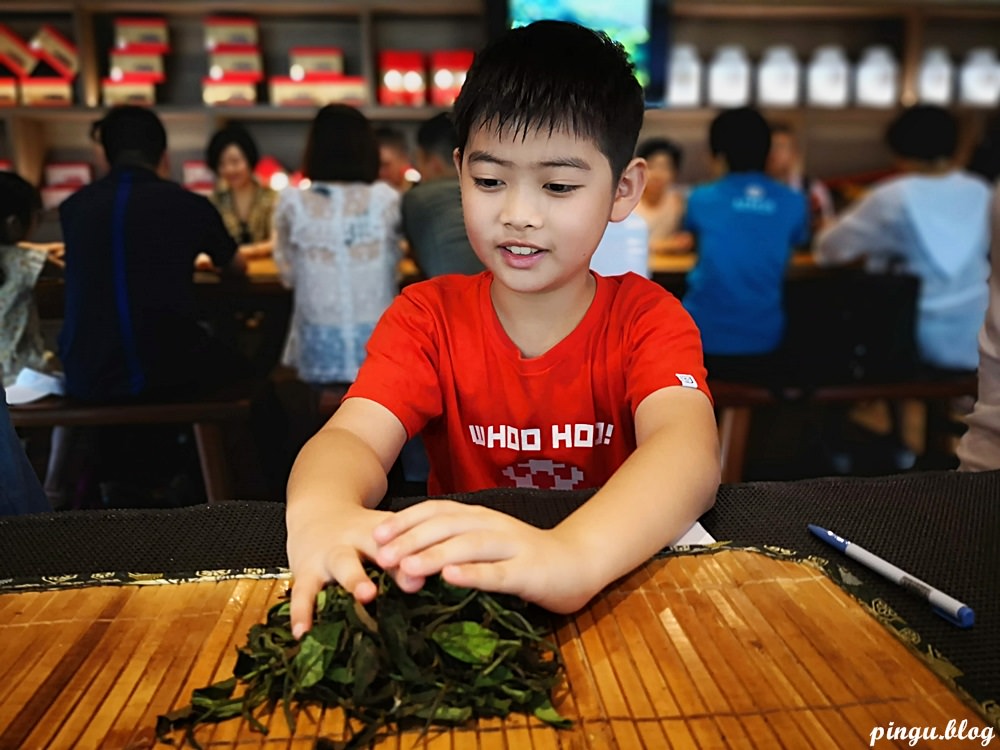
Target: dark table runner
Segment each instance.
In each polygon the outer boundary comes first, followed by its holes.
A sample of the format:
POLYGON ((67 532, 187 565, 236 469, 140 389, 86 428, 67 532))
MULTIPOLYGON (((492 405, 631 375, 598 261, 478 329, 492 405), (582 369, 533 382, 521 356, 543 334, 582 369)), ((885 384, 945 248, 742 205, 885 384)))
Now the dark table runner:
MULTIPOLYGON (((969 474, 937 472, 862 479, 831 479, 727 485, 720 488, 716 506, 701 521, 712 535, 737 547, 754 547, 772 555, 814 559, 915 648, 940 675, 973 698, 982 713, 1000 728, 1000 506, 1000 472, 969 474), (805 528, 809 522, 831 529, 973 607, 977 622, 970 630, 957 629, 932 613, 929 604, 883 579, 812 537, 805 528)), ((0 590, 96 584, 156 578, 218 577, 276 573, 286 566, 283 504, 233 502, 171 510, 84 511, 0 519, 0 590)), ((552 526, 592 494, 499 489, 455 498, 490 505, 541 526, 552 526)), ((418 499, 403 499, 392 504, 399 508, 418 499)))

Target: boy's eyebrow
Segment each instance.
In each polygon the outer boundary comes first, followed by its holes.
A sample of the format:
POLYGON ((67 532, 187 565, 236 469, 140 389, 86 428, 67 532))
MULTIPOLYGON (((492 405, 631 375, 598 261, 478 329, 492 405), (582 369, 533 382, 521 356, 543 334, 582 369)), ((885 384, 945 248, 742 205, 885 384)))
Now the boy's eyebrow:
MULTIPOLYGON (((532 168, 542 168, 565 167, 589 171, 591 167, 587 161, 574 157, 560 157, 533 163, 532 168)), ((501 158, 487 151, 478 150, 470 153, 468 158, 470 163, 488 163, 507 168, 514 166, 513 162, 501 158)))

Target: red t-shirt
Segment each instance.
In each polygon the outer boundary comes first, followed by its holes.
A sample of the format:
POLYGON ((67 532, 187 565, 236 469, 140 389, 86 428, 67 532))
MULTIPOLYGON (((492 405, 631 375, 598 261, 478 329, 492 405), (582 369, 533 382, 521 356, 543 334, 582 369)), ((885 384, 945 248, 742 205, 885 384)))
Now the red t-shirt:
POLYGON ((474 276, 445 276, 408 286, 381 318, 368 344, 368 355, 347 397, 364 397, 380 403, 398 417, 410 437, 422 431, 430 462, 429 495, 502 487, 577 489, 601 487, 636 447, 634 412, 645 397, 665 386, 694 387, 709 395, 698 329, 679 301, 657 285, 634 274, 598 278, 593 302, 576 329, 543 355, 525 359, 501 326, 490 299, 491 273, 474 276))

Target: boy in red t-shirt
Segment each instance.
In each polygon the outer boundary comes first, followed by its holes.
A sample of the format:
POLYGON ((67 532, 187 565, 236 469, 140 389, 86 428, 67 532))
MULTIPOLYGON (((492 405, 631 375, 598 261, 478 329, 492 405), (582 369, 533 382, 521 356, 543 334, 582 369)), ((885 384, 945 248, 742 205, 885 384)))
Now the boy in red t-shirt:
POLYGON ((314 597, 325 582, 334 579, 365 603, 377 594, 360 561, 364 557, 391 571, 403 590, 416 591, 436 572, 455 585, 512 593, 556 612, 574 612, 604 587, 677 538, 712 505, 720 474, 717 435, 697 329, 678 301, 656 285, 635 275, 603 278, 589 272, 589 262, 609 221, 623 221, 640 199, 646 179, 645 161, 631 158, 643 117, 643 94, 623 49, 605 36, 571 24, 546 20, 508 32, 477 56, 453 111, 461 145, 455 154, 469 241, 487 270, 478 276, 445 276, 407 287, 379 322, 369 342, 368 357, 339 410, 299 454, 288 483, 288 554, 295 581, 292 596, 292 628, 298 637, 310 626, 314 597), (431 461, 430 494, 463 492, 492 487, 601 488, 590 500, 553 530, 540 530, 497 511, 446 501, 427 501, 395 514, 372 510, 386 492, 386 475, 406 440, 422 432, 431 461))

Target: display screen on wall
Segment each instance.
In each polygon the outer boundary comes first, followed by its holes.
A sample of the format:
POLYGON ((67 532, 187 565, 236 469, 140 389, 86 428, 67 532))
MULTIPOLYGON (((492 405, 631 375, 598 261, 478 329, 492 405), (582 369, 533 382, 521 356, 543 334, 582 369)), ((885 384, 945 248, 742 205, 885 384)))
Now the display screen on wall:
POLYGON ((661 105, 664 99, 667 52, 668 0, 493 0, 488 7, 492 36, 504 29, 526 25, 534 21, 547 19, 573 22, 603 32, 623 45, 636 67, 637 77, 645 89, 647 105, 661 105))

